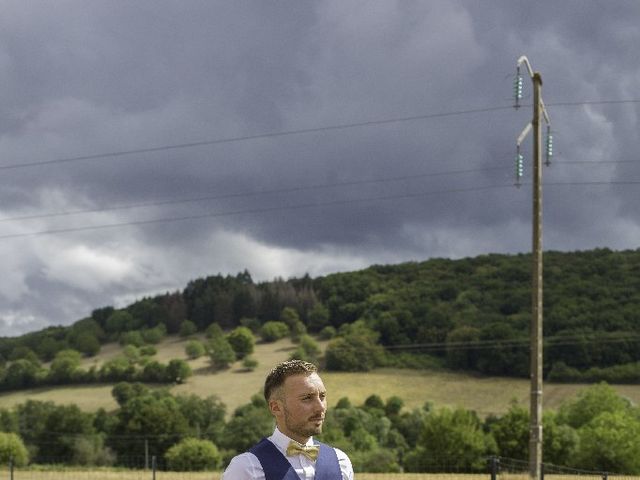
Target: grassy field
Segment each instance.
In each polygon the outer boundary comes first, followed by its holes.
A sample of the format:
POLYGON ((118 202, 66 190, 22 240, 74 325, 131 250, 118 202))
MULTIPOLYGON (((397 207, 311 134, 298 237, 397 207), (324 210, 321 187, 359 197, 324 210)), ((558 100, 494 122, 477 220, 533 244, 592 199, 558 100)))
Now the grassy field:
MULTIPOLYGON (((435 407, 461 407, 475 411, 482 416, 505 413, 513 398, 523 405, 528 405, 529 380, 498 377, 487 377, 456 372, 395 369, 379 369, 369 373, 338 373, 326 372, 322 374, 329 393, 329 404, 333 405, 342 397, 347 396, 355 405, 360 404, 371 394, 378 394, 384 399, 396 395, 403 399, 407 408, 420 407, 428 401, 433 403, 435 407)), ((239 363, 224 372, 212 372, 206 357, 189 361, 194 374, 185 384, 173 386, 172 393, 192 393, 200 396, 217 395, 227 406, 229 412, 248 401, 253 394, 260 393, 266 374, 275 363, 287 359, 294 347, 289 340, 282 340, 271 344, 257 344, 254 355, 259 361, 258 367, 252 372, 244 371, 239 363)), ((75 403, 88 412, 101 407, 110 410, 118 407, 111 396, 112 385, 94 385, 34 389, 0 394, 0 407, 9 407, 27 400, 50 400, 62 404, 75 403)), ((573 397, 587 386, 572 384, 546 384, 544 388, 544 408, 556 409, 564 399, 573 397)), ((170 336, 157 346, 158 350, 157 360, 165 362, 173 358, 186 358, 184 351, 185 339, 170 336)), ((84 360, 83 367, 97 365, 119 354, 121 349, 117 344, 105 345, 97 357, 84 360)), ((640 385, 620 385, 615 387, 618 392, 636 403, 640 403, 640 385)))
MULTIPOLYGON (((152 472, 140 470, 136 471, 111 470, 107 469, 95 470, 78 470, 66 469, 60 470, 36 471, 32 470, 15 470, 14 475, 15 480, 162 480, 221 480, 221 472, 157 472, 153 478, 152 472)), ((419 473, 415 474, 373 473, 356 473, 355 480, 490 480, 490 474, 431 474, 419 473)), ((556 475, 545 475, 545 480, 600 480, 600 476, 556 475)), ((505 473, 498 476, 498 480, 528 480, 528 474, 509 474, 505 473)), ((640 477, 609 475, 609 480, 636 480, 640 477)), ((8 472, 0 470, 4 478, 9 478, 8 472)))
MULTIPOLYGON (((97 470, 82 470, 67 469, 63 470, 48 470, 44 471, 30 470, 14 470, 14 480, 149 480, 153 480, 152 472, 140 470, 134 471, 101 469, 97 470)), ((354 476, 358 480, 487 480, 491 477, 487 474, 470 474, 466 475, 460 474, 429 474, 359 473, 354 476)), ((221 480, 221 472, 156 472, 154 480, 221 480)), ((506 480, 526 480, 527 476, 513 476, 506 480)), ((9 478, 8 472, 0 471, 5 478, 9 478)), ((555 476, 552 480, 561 480, 555 476)))

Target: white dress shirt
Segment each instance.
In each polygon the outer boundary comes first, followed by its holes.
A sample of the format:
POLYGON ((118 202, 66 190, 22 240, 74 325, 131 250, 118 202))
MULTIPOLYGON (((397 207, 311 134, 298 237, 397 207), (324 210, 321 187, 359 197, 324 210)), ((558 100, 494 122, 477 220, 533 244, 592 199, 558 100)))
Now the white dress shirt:
MULTIPOLYGON (((265 480, 263 469, 257 457, 248 451, 234 457, 225 471, 222 476, 222 480, 265 480)), ((292 466, 301 480, 313 480, 315 475, 315 462, 303 455, 286 456, 286 451, 291 439, 278 430, 277 426, 274 433, 268 438, 286 458, 292 466)), ((347 455, 339 449, 335 448, 342 475, 342 480, 353 480, 353 470, 352 465, 347 455)), ((306 445, 314 445, 312 437, 310 438, 306 445)))

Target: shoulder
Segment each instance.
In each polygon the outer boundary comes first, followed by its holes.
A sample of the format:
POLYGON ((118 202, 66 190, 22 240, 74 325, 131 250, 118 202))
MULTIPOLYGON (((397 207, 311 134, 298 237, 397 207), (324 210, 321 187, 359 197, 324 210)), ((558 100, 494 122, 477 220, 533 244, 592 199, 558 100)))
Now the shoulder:
POLYGON ((249 452, 246 452, 234 457, 233 458, 223 473, 222 480, 259 480, 264 479, 264 473, 261 464, 255 455, 249 452))
POLYGON ((335 447, 333 447, 336 453, 343 479, 344 480, 352 480, 354 476, 352 464, 347 454, 341 450, 335 447))

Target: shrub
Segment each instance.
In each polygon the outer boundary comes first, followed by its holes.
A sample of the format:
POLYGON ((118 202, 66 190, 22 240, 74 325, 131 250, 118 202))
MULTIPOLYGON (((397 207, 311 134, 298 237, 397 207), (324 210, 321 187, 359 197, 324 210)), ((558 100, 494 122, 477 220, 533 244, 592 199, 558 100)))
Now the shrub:
POLYGON ((11 457, 15 466, 23 466, 27 464, 29 459, 28 452, 21 438, 16 433, 10 433, 0 432, 0 462, 4 465, 8 464, 11 457))
POLYGON ((167 333, 166 328, 163 323, 155 327, 143 330, 142 330, 141 334, 144 341, 149 344, 156 344, 160 342, 167 333))
POLYGON ((169 448, 165 454, 168 469, 174 471, 192 471, 215 470, 221 466, 222 456, 215 444, 210 441, 193 438, 186 438, 169 448))
POLYGON ((215 369, 219 369, 226 368, 235 361, 236 355, 228 340, 223 336, 221 337, 215 337, 211 339, 208 345, 208 351, 212 364, 215 369))
POLYGON ((140 332, 136 330, 137 331, 131 331, 125 332, 120 335, 120 345, 131 345, 139 347, 145 344, 144 340, 140 332))
POLYGON ((284 322, 278 321, 268 321, 261 328, 259 333, 261 337, 264 342, 273 342, 282 338, 286 337, 289 333, 289 327, 284 322))
POLYGON ((320 331, 319 336, 321 340, 330 340, 334 338, 336 336, 337 332, 334 326, 328 326, 326 327, 325 327, 320 331))
POLYGON ((258 361, 252 357, 246 356, 243 361, 243 366, 246 370, 251 371, 255 370, 255 369, 258 365, 258 361))
POLYGON ((238 327, 227 335, 227 339, 234 351, 238 359, 241 359, 253 352, 255 340, 251 330, 246 327, 238 327))
POLYGON ((202 342, 197 340, 192 340, 186 343, 185 352, 187 356, 191 359, 196 359, 202 356, 205 352, 205 348, 202 342))
POLYGON ((182 337, 187 337, 196 333, 197 331, 197 327, 194 322, 188 320, 184 320, 180 325, 179 334, 182 337))

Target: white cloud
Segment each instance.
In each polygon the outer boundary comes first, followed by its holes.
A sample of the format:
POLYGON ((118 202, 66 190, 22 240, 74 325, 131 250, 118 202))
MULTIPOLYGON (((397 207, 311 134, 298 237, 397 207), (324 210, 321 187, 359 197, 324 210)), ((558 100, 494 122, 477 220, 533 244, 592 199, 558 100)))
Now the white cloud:
POLYGON ((130 258, 123 258, 121 252, 114 251, 110 252, 100 248, 93 248, 86 245, 66 245, 58 252, 49 257, 49 263, 44 269, 46 277, 51 280, 61 282, 76 288, 97 291, 109 284, 122 282, 133 273, 134 269, 130 258))

